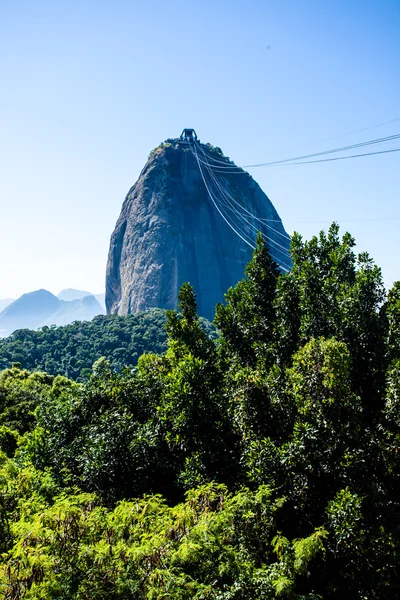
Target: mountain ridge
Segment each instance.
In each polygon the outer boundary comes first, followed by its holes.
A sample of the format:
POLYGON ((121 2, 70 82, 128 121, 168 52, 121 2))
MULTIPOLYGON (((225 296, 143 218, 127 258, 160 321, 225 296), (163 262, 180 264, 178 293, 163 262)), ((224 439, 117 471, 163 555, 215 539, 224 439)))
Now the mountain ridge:
MULTIPOLYGON (((72 300, 63 300, 43 288, 35 291, 24 294, 6 306, 0 313, 0 337, 6 337, 16 330, 21 329, 31 329, 35 330, 46 325, 65 325, 77 320, 90 320, 95 316, 99 314, 104 314, 105 311, 94 295, 89 293, 82 297, 72 300)), ((80 290, 74 290, 76 293, 80 290)))

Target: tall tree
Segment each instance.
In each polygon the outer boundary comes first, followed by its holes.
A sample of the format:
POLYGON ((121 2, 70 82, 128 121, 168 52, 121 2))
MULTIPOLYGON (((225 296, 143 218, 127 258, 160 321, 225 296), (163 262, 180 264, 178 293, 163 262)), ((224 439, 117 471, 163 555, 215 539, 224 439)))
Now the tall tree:
POLYGON ((233 288, 229 289, 226 295, 226 305, 218 304, 216 308, 215 324, 220 331, 222 339, 221 344, 222 352, 236 358, 243 365, 254 366, 260 359, 267 369, 274 363, 273 349, 275 340, 274 335, 275 310, 274 303, 276 286, 280 275, 279 267, 271 258, 261 233, 257 234, 256 247, 252 259, 246 268, 245 273, 246 277, 233 288))
POLYGON ((327 235, 323 232, 306 243, 297 233, 293 236, 291 249, 293 262, 293 268, 278 288, 276 301, 278 342, 277 347, 279 361, 289 365, 293 353, 312 338, 322 336, 328 338, 333 336, 346 343, 352 356, 352 390, 361 395, 365 407, 372 412, 382 406, 383 384, 382 376, 384 356, 385 329, 379 310, 385 296, 381 272, 365 252, 356 256, 353 250, 355 242, 352 236, 346 232, 340 240, 338 224, 332 223, 327 235))

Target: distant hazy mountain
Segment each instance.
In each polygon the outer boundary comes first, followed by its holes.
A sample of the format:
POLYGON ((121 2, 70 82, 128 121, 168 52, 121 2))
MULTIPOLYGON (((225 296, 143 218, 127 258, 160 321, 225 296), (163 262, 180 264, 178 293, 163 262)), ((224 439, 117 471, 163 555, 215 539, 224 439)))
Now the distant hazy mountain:
POLYGON ((69 288, 68 288, 61 291, 57 296, 60 300, 69 301, 81 299, 87 296, 94 296, 99 303, 103 308, 105 313, 105 293, 99 294, 92 294, 91 292, 69 288))
POLYGON ((84 298, 86 296, 93 295, 91 292, 87 291, 79 290, 71 288, 67 288, 62 290, 59 294, 57 294, 58 299, 66 301, 70 301, 77 300, 84 298))
POLYGON ((103 294, 94 294, 94 296, 102 307, 103 307, 104 311, 105 312, 106 312, 105 297, 105 293, 101 293, 103 294))
POLYGON ((11 298, 7 298, 5 299, 0 299, 0 312, 15 300, 11 298))
POLYGON ((4 337, 10 334, 17 329, 37 329, 45 325, 65 325, 75 321, 90 320, 95 316, 99 314, 104 314, 105 310, 92 294, 87 294, 83 297, 74 300, 66 301, 59 298, 46 290, 42 289, 37 291, 25 294, 7 306, 0 314, 0 336, 4 337))
POLYGON ((57 297, 43 289, 37 291, 25 294, 7 306, 0 314, 0 335, 5 336, 16 329, 23 328, 36 329, 40 323, 49 317, 58 309, 60 302, 57 297))
POLYGON ((49 326, 54 324, 58 326, 70 324, 74 321, 88 321, 97 315, 106 313, 100 304, 93 295, 87 295, 83 298, 69 301, 60 301, 60 305, 57 311, 55 312, 40 325, 43 326, 47 325, 49 326))

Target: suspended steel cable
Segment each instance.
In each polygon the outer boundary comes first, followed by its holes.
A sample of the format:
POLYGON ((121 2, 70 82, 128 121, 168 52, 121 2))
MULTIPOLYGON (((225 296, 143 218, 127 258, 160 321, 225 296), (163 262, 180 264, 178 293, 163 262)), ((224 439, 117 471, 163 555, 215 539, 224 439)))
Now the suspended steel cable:
MULTIPOLYGON (((210 154, 210 152, 207 153, 206 150, 199 145, 199 149, 200 148, 202 153, 208 158, 206 159, 213 162, 213 163, 221 165, 226 168, 238 169, 242 169, 239 167, 232 162, 230 162, 230 159, 226 158, 225 160, 221 160, 217 158, 210 154)), ((207 146, 206 147, 208 150, 207 146)))
MULTIPOLYGON (((212 182, 208 184, 205 170, 201 169, 199 164, 200 171, 208 193, 214 205, 217 209, 219 213, 224 219, 227 223, 239 236, 244 241, 254 249, 255 247, 253 240, 251 236, 249 236, 247 232, 243 230, 241 226, 235 223, 232 223, 229 217, 225 212, 217 195, 213 193, 212 186, 212 182)), ((193 153, 196 158, 198 157, 196 146, 195 149, 191 148, 193 153)))
MULTIPOLYGON (((269 222, 277 222, 281 223, 282 221, 265 219, 257 216, 249 211, 243 206, 230 194, 226 188, 225 189, 212 172, 212 169, 210 172, 210 176, 214 178, 216 186, 218 187, 222 195, 223 195, 230 205, 231 210, 235 212, 240 217, 246 219, 245 215, 232 206, 232 202, 240 208, 249 216, 254 220, 258 221, 263 227, 268 227, 268 229, 287 240, 291 239, 289 235, 278 230, 269 224, 269 222)), ((250 225, 258 231, 259 228, 252 224, 250 225)))
POLYGON ((231 224, 225 217, 219 208, 214 200, 213 196, 207 184, 207 182, 204 176, 200 161, 198 159, 197 151, 194 145, 194 151, 202 178, 205 186, 210 197, 215 207, 224 220, 233 231, 249 246, 254 250, 256 246, 246 240, 231 224))
MULTIPOLYGON (((213 180, 214 184, 229 203, 228 207, 225 202, 225 206, 230 210, 234 212, 234 213, 251 227, 257 231, 260 230, 256 226, 245 218, 245 216, 232 206, 232 202, 238 206, 250 216, 260 222, 265 228, 266 226, 263 221, 268 221, 267 219, 263 219, 259 218, 249 211, 238 202, 230 193, 220 182, 213 172, 213 167, 210 166, 207 160, 207 158, 205 155, 206 161, 202 161, 206 166, 209 176, 213 180)), ((290 236, 283 234, 271 226, 268 226, 270 229, 283 237, 290 240, 290 236)), ((279 245, 276 241, 271 238, 271 241, 279 245)), ((287 251, 287 248, 280 246, 283 250, 287 251)), ((276 222, 282 222, 277 220, 270 220, 276 222)), ((202 151, 201 145, 198 150, 202 151)))
POLYGON ((241 213, 232 205, 232 201, 249 215, 253 218, 259 219, 254 215, 250 212, 245 209, 241 204, 236 201, 226 188, 223 187, 213 172, 213 169, 209 166, 207 162, 203 162, 206 166, 209 175, 214 184, 219 190, 226 201, 224 205, 243 221, 251 227, 257 231, 258 229, 241 213))
POLYGON ((342 160, 358 158, 362 157, 369 156, 399 152, 400 148, 395 148, 381 151, 377 151, 368 153, 364 153, 346 156, 340 157, 336 157, 324 159, 320 159, 309 161, 303 161, 295 162, 280 164, 272 165, 278 167, 299 165, 306 164, 311 164, 324 162, 328 162, 342 160))
MULTIPOLYGON (((374 140, 369 140, 355 144, 350 145, 306 155, 294 157, 277 161, 268 162, 249 165, 244 165, 244 168, 251 168, 267 166, 273 166, 285 163, 292 163, 295 161, 301 161, 305 159, 321 156, 329 154, 351 150, 358 148, 382 143, 395 140, 400 139, 400 134, 394 134, 396 135, 389 136, 382 138, 378 138, 374 140)), ((356 156, 362 156, 361 154, 356 156)))
POLYGON ((394 123, 400 121, 400 118, 396 118, 391 120, 361 128, 362 129, 352 130, 352 131, 337 135, 332 137, 326 138, 312 142, 293 147, 288 150, 293 150, 311 146, 337 139, 372 129, 394 123))
MULTIPOLYGON (((281 160, 238 167, 227 159, 220 160, 206 152, 199 142, 191 144, 192 140, 188 140, 189 147, 197 162, 202 179, 213 204, 220 215, 231 229, 251 248, 255 249, 253 238, 248 234, 248 230, 261 231, 268 242, 287 254, 290 259, 288 248, 281 245, 268 234, 268 230, 289 240, 290 236, 281 232, 269 225, 270 221, 281 223, 281 219, 268 219, 257 217, 245 208, 218 179, 217 175, 240 174, 250 175, 243 168, 290 166, 328 162, 399 152, 400 148, 392 148, 385 150, 359 153, 350 155, 325 158, 318 158, 328 155, 366 147, 378 144, 396 141, 400 139, 400 133, 389 136, 368 140, 354 144, 281 160), (253 221, 261 222, 262 228, 257 228, 253 221), (246 215, 251 216, 251 222, 246 215), (315 160, 306 160, 311 158, 315 160)), ((327 141, 390 123, 400 121, 400 118, 382 123, 320 141, 327 141)), ((287 272, 292 268, 282 261, 277 261, 281 269, 287 272)), ((272 254, 273 248, 270 248, 271 257, 275 260, 272 254)))
MULTIPOLYGON (((253 243, 253 237, 248 233, 249 225, 250 225, 245 219, 241 218, 239 214, 232 214, 232 207, 219 197, 218 190, 216 189, 213 194, 213 198, 215 202, 219 207, 221 211, 225 214, 226 219, 233 223, 238 230, 248 239, 253 243)), ((212 173, 206 168, 206 172, 210 178, 209 187, 210 191, 212 191, 212 184, 214 184, 214 188, 216 188, 215 182, 213 180, 212 173)))
MULTIPOLYGON (((237 166, 233 164, 225 163, 222 161, 214 161, 220 164, 211 163, 212 169, 224 172, 239 172, 242 174, 247 174, 242 168, 237 166), (220 167, 219 164, 225 165, 220 167)), ((210 160, 214 160, 199 146, 204 159, 200 158, 199 159, 200 162, 205 165, 210 165, 210 160), (206 159, 209 162, 205 162, 206 159)))
MULTIPOLYGON (((212 171, 212 169, 207 161, 207 156, 205 156, 206 161, 200 161, 197 149, 197 144, 193 144, 193 148, 189 141, 189 146, 197 161, 201 176, 205 185, 207 191, 215 207, 224 220, 228 225, 246 244, 255 249, 255 245, 246 239, 248 236, 238 224, 233 225, 227 214, 224 214, 223 206, 224 208, 234 213, 241 223, 258 231, 256 227, 245 218, 243 214, 239 213, 231 204, 227 206, 226 201, 227 199, 225 195, 225 203, 222 203, 217 194, 214 195, 211 187, 213 183, 215 187, 220 187, 220 184, 212 171), (207 173, 211 181, 209 185, 207 179, 205 173, 207 173), (203 163, 205 166, 204 172, 201 164, 203 163)), ((278 247, 289 255, 288 249, 277 242, 266 233, 265 236, 269 242, 278 247)), ((281 260, 280 261, 276 260, 282 270, 288 272, 291 267, 281 260)), ((267 227, 264 223, 265 229, 267 227)), ((253 217, 255 216, 248 213, 253 217)), ((200 145, 199 148, 202 150, 200 145)))
MULTIPOLYGON (((223 187, 216 177, 212 172, 212 169, 209 169, 209 174, 225 199, 230 203, 229 209, 231 210, 250 227, 256 232, 260 230, 260 227, 258 227, 251 222, 231 204, 233 202, 249 215, 252 219, 260 222, 263 227, 267 229, 267 232, 270 230, 288 240, 292 239, 287 234, 281 232, 269 225, 267 226, 263 221, 263 219, 259 218, 244 207, 229 193, 227 189, 223 187)), ((265 235, 272 243, 280 248, 287 253, 288 253, 287 247, 282 246, 267 233, 265 235)))
MULTIPOLYGON (((334 159, 326 160, 305 160, 340 152, 344 152, 373 145, 399 140, 400 134, 394 134, 394 135, 368 140, 354 144, 326 150, 276 161, 246 165, 239 167, 234 164, 229 163, 228 160, 220 160, 208 153, 199 145, 202 157, 196 157, 203 165, 211 167, 214 171, 222 174, 227 173, 238 175, 249 175, 244 169, 247 168, 270 167, 283 165, 292 166, 299 164, 310 164, 320 162, 328 162, 334 159)), ((371 156, 381 154, 385 154, 399 151, 400 147, 388 150, 363 153, 340 157, 334 160, 343 160, 353 158, 359 158, 365 156, 371 156)), ((400 119, 396 119, 386 122, 389 123, 400 120, 400 119)), ((364 128, 358 131, 366 130, 370 128, 364 128)))
MULTIPOLYGON (((290 240, 290 236, 285 236, 276 230, 269 226, 262 224, 262 226, 266 229, 266 233, 262 228, 261 230, 265 238, 272 244, 278 247, 283 251, 289 255, 288 249, 280 244, 269 235, 268 234, 268 229, 271 229, 277 233, 290 240)), ((252 223, 242 214, 234 207, 228 205, 227 209, 234 212, 242 222, 248 225, 254 232, 258 232, 261 228, 256 226, 252 223)), ((222 195, 225 190, 219 184, 215 176, 213 177, 212 171, 209 171, 209 175, 214 178, 216 184, 219 188, 222 195)), ((249 212, 249 214, 253 219, 258 217, 249 212)))
MULTIPOLYGON (((211 177, 214 179, 216 184, 224 196, 229 199, 246 213, 254 219, 260 222, 265 225, 265 222, 277 222, 281 223, 281 220, 273 219, 260 218, 255 215, 249 211, 236 200, 234 196, 230 193, 228 189, 224 187, 213 172, 215 169, 206 162, 203 162, 209 169, 211 177)), ((289 240, 291 239, 289 235, 281 232, 269 225, 268 227, 273 231, 285 238, 289 240)), ((202 151, 201 147, 198 148, 202 151)))

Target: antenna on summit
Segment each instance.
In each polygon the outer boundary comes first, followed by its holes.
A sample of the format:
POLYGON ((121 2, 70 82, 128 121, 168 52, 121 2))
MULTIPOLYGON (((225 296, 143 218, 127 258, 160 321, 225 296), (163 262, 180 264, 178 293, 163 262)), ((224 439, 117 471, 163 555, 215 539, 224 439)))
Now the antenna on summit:
POLYGON ((197 137, 197 135, 194 129, 184 128, 180 137, 180 141, 190 144, 188 143, 192 142, 197 142, 199 141, 197 137))

